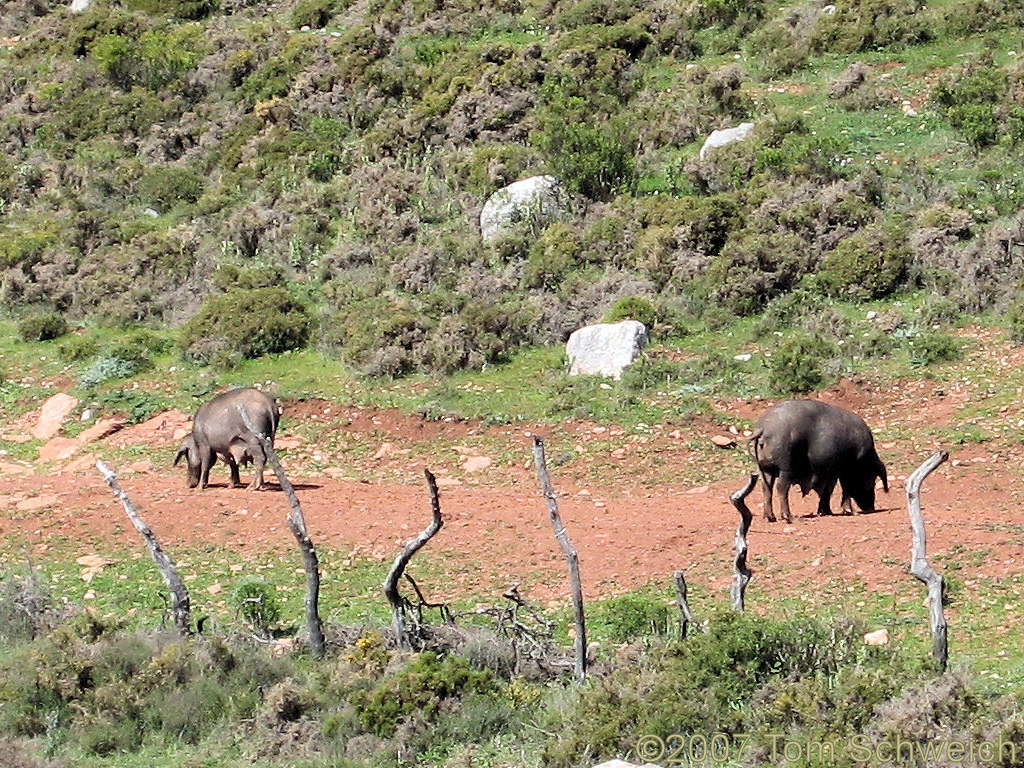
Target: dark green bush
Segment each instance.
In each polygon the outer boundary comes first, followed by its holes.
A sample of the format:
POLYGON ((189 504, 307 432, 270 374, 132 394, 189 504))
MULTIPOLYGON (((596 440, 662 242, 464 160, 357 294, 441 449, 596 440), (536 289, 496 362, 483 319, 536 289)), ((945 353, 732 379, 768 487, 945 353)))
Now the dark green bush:
POLYGON ((910 338, 909 341, 911 364, 915 366, 922 367, 941 362, 948 362, 958 359, 962 350, 959 340, 954 336, 940 330, 928 329, 910 338))
POLYGON ((160 213, 165 213, 179 203, 195 203, 203 193, 205 181, 201 175, 190 168, 177 166, 157 165, 147 169, 143 175, 139 185, 139 196, 143 204, 154 207, 160 213))
POLYGON ((251 358, 298 349, 304 346, 309 336, 311 322, 305 306, 290 295, 284 288, 269 287, 253 289, 236 289, 205 299, 197 313, 182 328, 181 343, 186 355, 201 362, 229 363, 232 357, 251 358))
POLYGON ((319 29, 325 26, 340 9, 341 3, 336 0, 300 0, 292 9, 290 18, 292 26, 299 27, 308 26, 315 29, 319 29))
POLYGON ((827 366, 837 354, 838 348, 834 343, 819 336, 813 336, 803 332, 795 332, 784 338, 775 349, 768 361, 769 382, 772 390, 782 395, 804 394, 818 388, 827 383, 829 379, 827 366))
POLYGON ((745 316, 758 312, 772 299, 794 288, 803 276, 814 271, 814 257, 804 240, 796 235, 787 232, 773 233, 748 232, 742 236, 729 240, 717 258, 713 259, 702 281, 707 285, 715 303, 734 315, 745 316))
POLYGON ((444 710, 449 710, 462 699, 476 694, 489 695, 499 691, 498 681, 490 671, 473 669, 464 658, 452 655, 445 656, 429 651, 417 655, 405 666, 383 679, 371 690, 357 693, 353 698, 361 725, 370 732, 382 737, 392 737, 401 724, 408 723, 423 726, 435 722, 444 710))
POLYGON ((606 314, 604 320, 609 323, 629 319, 635 320, 644 324, 648 329, 652 329, 660 320, 660 311, 649 299, 637 296, 629 296, 618 300, 606 314))
POLYGON ((249 578, 240 582, 232 592, 232 600, 239 615, 260 635, 264 637, 270 637, 273 629, 280 619, 280 608, 275 587, 261 578, 249 578))
POLYGON ((869 226, 839 242, 837 246, 823 258, 817 277, 818 282, 826 292, 832 296, 865 300, 881 298, 891 294, 904 283, 910 259, 910 249, 908 245, 906 231, 902 224, 890 222, 869 226))
POLYGON ((600 637, 614 643, 630 642, 644 637, 663 636, 670 630, 670 613, 666 599, 633 593, 628 593, 599 602, 592 607, 588 616, 588 628, 592 629, 596 637, 600 637))
POLYGON ((18 332, 21 339, 26 342, 35 342, 52 340, 60 337, 67 333, 69 329, 66 321, 60 313, 46 313, 27 316, 18 322, 18 332))
POLYGON ((191 20, 198 20, 206 17, 218 8, 218 0, 126 0, 125 4, 128 9, 142 11, 152 15, 165 16, 170 15, 180 19, 191 20))
POLYGON ((585 118, 579 114, 584 107, 582 100, 573 98, 564 104, 556 105, 547 112, 540 130, 533 134, 532 140, 547 160, 554 172, 570 191, 598 200, 607 200, 621 190, 631 187, 636 180, 635 151, 636 143, 635 130, 622 118, 595 119, 593 115, 585 118))
MULTIPOLYGON (((895 660, 891 651, 863 646, 863 628, 845 621, 831 625, 805 619, 783 621, 722 612, 712 617, 710 633, 694 635, 685 642, 653 647, 647 654, 602 676, 595 676, 565 707, 551 712, 544 729, 554 735, 543 744, 543 763, 551 768, 573 768, 632 753, 640 736, 651 734, 664 739, 673 734, 745 734, 757 741, 762 735, 755 731, 759 705, 750 702, 772 701, 770 691, 782 684, 818 686, 820 690, 834 689, 849 675, 865 670, 850 687, 859 687, 859 695, 833 695, 845 703, 834 713, 824 709, 817 713, 832 733, 850 734, 853 726, 871 717, 874 703, 890 695, 909 679, 913 673, 895 660)), ((777 723, 782 731, 795 725, 791 719, 777 723)), ((747 754, 754 754, 756 744, 750 743, 747 754)))
POLYGON ((577 264, 577 257, 580 247, 575 229, 567 224, 556 223, 550 226, 531 244, 528 257, 523 269, 523 285, 528 288, 545 288, 549 290, 555 290, 565 277, 577 264))
POLYGON ((813 32, 811 41, 815 52, 853 53, 921 43, 930 40, 934 34, 930 25, 930 17, 924 12, 924 0, 836 0, 834 13, 821 15, 813 32))

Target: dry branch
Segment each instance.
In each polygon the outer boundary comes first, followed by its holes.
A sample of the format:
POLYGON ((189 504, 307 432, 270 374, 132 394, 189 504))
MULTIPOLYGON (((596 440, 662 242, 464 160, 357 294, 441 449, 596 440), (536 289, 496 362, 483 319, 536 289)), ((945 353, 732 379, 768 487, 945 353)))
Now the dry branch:
POLYGON ((948 658, 947 626, 943 611, 944 583, 943 577, 928 564, 926 550, 926 533, 921 509, 920 488, 926 477, 948 459, 949 455, 947 451, 938 451, 913 472, 907 481, 906 490, 912 533, 912 541, 910 573, 927 585, 929 597, 930 621, 933 642, 932 655, 938 662, 942 671, 946 670, 948 658))
POLYGON ((325 655, 326 645, 319 613, 320 574, 318 557, 314 546, 308 534, 301 505, 293 487, 286 475, 270 439, 256 429, 244 406, 238 404, 237 409, 246 427, 260 440, 267 458, 291 507, 291 511, 287 518, 287 523, 299 546, 305 569, 307 586, 305 600, 305 612, 311 647, 316 657, 321 658, 325 655))
POLYGON ((394 633, 399 646, 411 647, 406 627, 405 614, 410 604, 398 591, 398 583, 408 563, 418 550, 428 542, 441 528, 443 523, 438 495, 438 489, 434 475, 428 469, 424 470, 430 492, 433 519, 430 525, 416 537, 408 541, 402 551, 396 558, 383 584, 383 591, 392 608, 394 633))
POLYGON ((752 572, 746 564, 748 546, 746 537, 752 521, 752 514, 746 504, 745 499, 753 489, 756 484, 758 475, 752 473, 745 487, 733 493, 729 499, 741 515, 741 522, 736 532, 734 544, 735 549, 734 574, 732 589, 732 599, 733 607, 740 611, 744 610, 745 589, 752 576, 752 572))
POLYGON ((533 452, 542 491, 546 499, 555 536, 563 550, 568 566, 571 584, 575 626, 575 676, 578 682, 584 682, 586 675, 586 631, 581 582, 577 554, 570 541, 560 516, 555 495, 547 469, 542 438, 534 435, 533 452))
POLYGON ((190 596, 171 559, 162 548, 149 526, 141 518, 130 499, 120 485, 115 472, 102 461, 97 459, 96 466, 106 483, 121 502, 133 525, 146 541, 155 562, 169 590, 172 619, 179 633, 183 636, 191 634, 190 609, 190 596))

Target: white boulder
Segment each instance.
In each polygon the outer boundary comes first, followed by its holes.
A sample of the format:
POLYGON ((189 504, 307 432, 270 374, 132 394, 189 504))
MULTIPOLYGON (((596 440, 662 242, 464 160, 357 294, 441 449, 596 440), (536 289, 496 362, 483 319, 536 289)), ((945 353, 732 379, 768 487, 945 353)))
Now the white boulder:
POLYGON ((541 175, 518 181, 496 192, 487 200, 480 214, 480 226, 482 239, 486 242, 499 238, 512 224, 535 217, 542 226, 558 219, 569 211, 569 197, 564 187, 556 177, 549 175, 541 175))
POLYGON ((751 122, 745 122, 733 128, 715 130, 709 135, 699 152, 699 159, 703 161, 710 150, 720 147, 745 139, 750 136, 754 129, 755 124, 751 122))
POLYGON ((88 9, 92 5, 92 0, 72 0, 70 7, 71 13, 80 13, 88 9))
POLYGON ((570 335, 566 347, 566 352, 570 366, 570 375, 593 374, 609 376, 619 380, 623 369, 632 363, 649 340, 647 330, 643 323, 633 320, 626 320, 616 323, 605 323, 586 326, 575 331, 570 335))

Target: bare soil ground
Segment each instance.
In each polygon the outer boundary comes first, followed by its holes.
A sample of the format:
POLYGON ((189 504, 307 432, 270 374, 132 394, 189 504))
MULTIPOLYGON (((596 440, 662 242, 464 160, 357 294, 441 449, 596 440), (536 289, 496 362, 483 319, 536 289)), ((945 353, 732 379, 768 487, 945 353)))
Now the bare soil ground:
MULTIPOLYGON (((416 417, 319 401, 287 402, 278 443, 291 480, 296 483, 314 543, 352 556, 387 561, 430 520, 429 502, 422 472, 428 466, 438 475, 446 526, 428 546, 442 565, 441 597, 501 592, 511 581, 522 581, 529 596, 549 602, 565 594, 565 569, 530 460, 532 432, 545 434, 561 511, 579 555, 586 595, 604 598, 655 581, 669 583, 672 571, 682 568, 709 593, 726 594, 732 571, 732 545, 738 517, 728 498, 751 468, 741 430, 771 403, 739 400, 715 404, 736 423, 736 446, 716 449, 709 437, 730 434, 721 423, 697 423, 682 427, 656 425, 640 436, 605 424, 574 423, 542 428, 523 425, 492 427, 457 421, 426 421, 416 417), (706 470, 709 482, 692 481, 706 470)), ((815 517, 815 498, 794 496, 794 523, 762 520, 759 488, 749 497, 755 518, 749 541, 756 589, 773 592, 843 580, 869 591, 894 594, 894 585, 905 580, 910 541, 904 484, 907 476, 937 447, 952 448, 952 459, 929 478, 922 493, 931 557, 958 560, 958 576, 969 590, 978 579, 1000 580, 1024 572, 1024 520, 1019 479, 1024 449, 1010 436, 953 446, 935 444, 928 435, 955 427, 962 409, 982 396, 977 385, 914 380, 880 390, 848 380, 815 396, 860 412, 873 427, 890 474, 890 494, 879 493, 879 511, 869 515, 815 517)), ((121 482, 166 547, 212 545, 258 556, 295 546, 285 523, 287 500, 273 481, 260 493, 228 487, 226 467, 216 465, 208 490, 187 490, 182 468, 169 466, 187 419, 172 411, 89 444, 67 460, 34 463, 0 462, 0 537, 21 543, 38 559, 71 546, 87 554, 140 545, 91 462, 119 450, 121 482), (136 445, 134 461, 122 458, 136 445)), ((1019 353, 993 345, 985 364, 1018 366, 1019 353)), ((23 422, 0 425, 8 436, 27 426, 23 422)))

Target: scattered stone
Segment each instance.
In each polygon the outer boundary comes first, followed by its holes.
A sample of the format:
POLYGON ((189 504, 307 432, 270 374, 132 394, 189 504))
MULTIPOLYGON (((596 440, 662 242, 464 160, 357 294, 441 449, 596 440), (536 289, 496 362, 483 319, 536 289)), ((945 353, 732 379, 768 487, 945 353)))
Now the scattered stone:
POLYGON ((57 393, 49 398, 42 406, 36 425, 30 429, 30 433, 37 439, 47 440, 57 434, 66 418, 78 403, 77 399, 65 393, 57 393))
POLYGON ((92 4, 92 0, 72 0, 70 6, 71 12, 75 14, 81 13, 88 9, 92 4))
POLYGON ((570 196, 556 176, 542 175, 518 181, 494 193, 484 205, 480 215, 480 225, 482 240, 489 242, 499 238, 518 222, 532 220, 543 226, 559 219, 570 211, 570 196))
POLYGON ((715 435, 710 438, 711 442, 716 446, 720 448, 730 448, 736 446, 736 441, 732 436, 724 435, 715 435))
POLYGON ((864 643, 871 646, 883 646, 889 644, 889 634, 887 629, 883 628, 878 630, 864 634, 864 643))
POLYGON ((64 466, 59 472, 61 474, 73 474, 94 471, 96 459, 95 455, 91 453, 87 453, 64 466))
POLYGON ((83 423, 91 421, 95 418, 95 414, 92 408, 86 408, 81 415, 81 420, 83 423))
POLYGON ((20 511, 36 511, 53 505, 59 502, 60 498, 58 494, 41 494, 41 495, 24 499, 15 504, 15 508, 20 511))
POLYGON ((80 450, 82 444, 77 439, 58 437, 54 437, 38 449, 39 460, 44 461, 55 461, 68 459, 80 450))
POLYGON ((32 474, 33 471, 30 467, 10 462, 0 462, 0 476, 23 476, 32 474))
POLYGON ((393 443, 384 441, 372 457, 373 460, 379 460, 385 458, 395 452, 395 447, 393 443))
POLYGON ((143 459, 127 465, 126 470, 131 472, 142 473, 151 473, 155 468, 154 463, 148 459, 143 459))
POLYGON ((123 428, 126 423, 124 419, 112 418, 100 420, 90 427, 82 431, 77 437, 78 441, 83 444, 104 438, 123 428))
POLYGON ((699 158, 702 162, 710 150, 718 148, 745 139, 751 135, 756 125, 752 122, 745 122, 732 128, 722 129, 713 131, 708 137, 699 152, 699 158))
POLYGON ((608 376, 619 379, 623 370, 635 360, 648 341, 648 334, 644 324, 634 320, 626 320, 616 323, 605 323, 586 326, 575 331, 570 335, 566 347, 566 352, 570 365, 569 375, 594 374, 608 376))
POLYGON ((223 590, 222 585, 218 583, 214 583, 207 587, 206 592, 211 595, 215 595, 220 594, 223 590))
POLYGON ((467 456, 462 463, 462 468, 468 472, 476 472, 484 470, 490 467, 494 463, 491 458, 484 456, 467 456))
POLYGON ((0 435, 0 441, 22 444, 30 441, 33 439, 31 435, 21 433, 17 434, 8 434, 0 435))
POLYGON ((287 450, 300 447, 303 443, 302 437, 298 435, 288 435, 284 436, 276 436, 274 442, 274 448, 278 450, 287 450))

